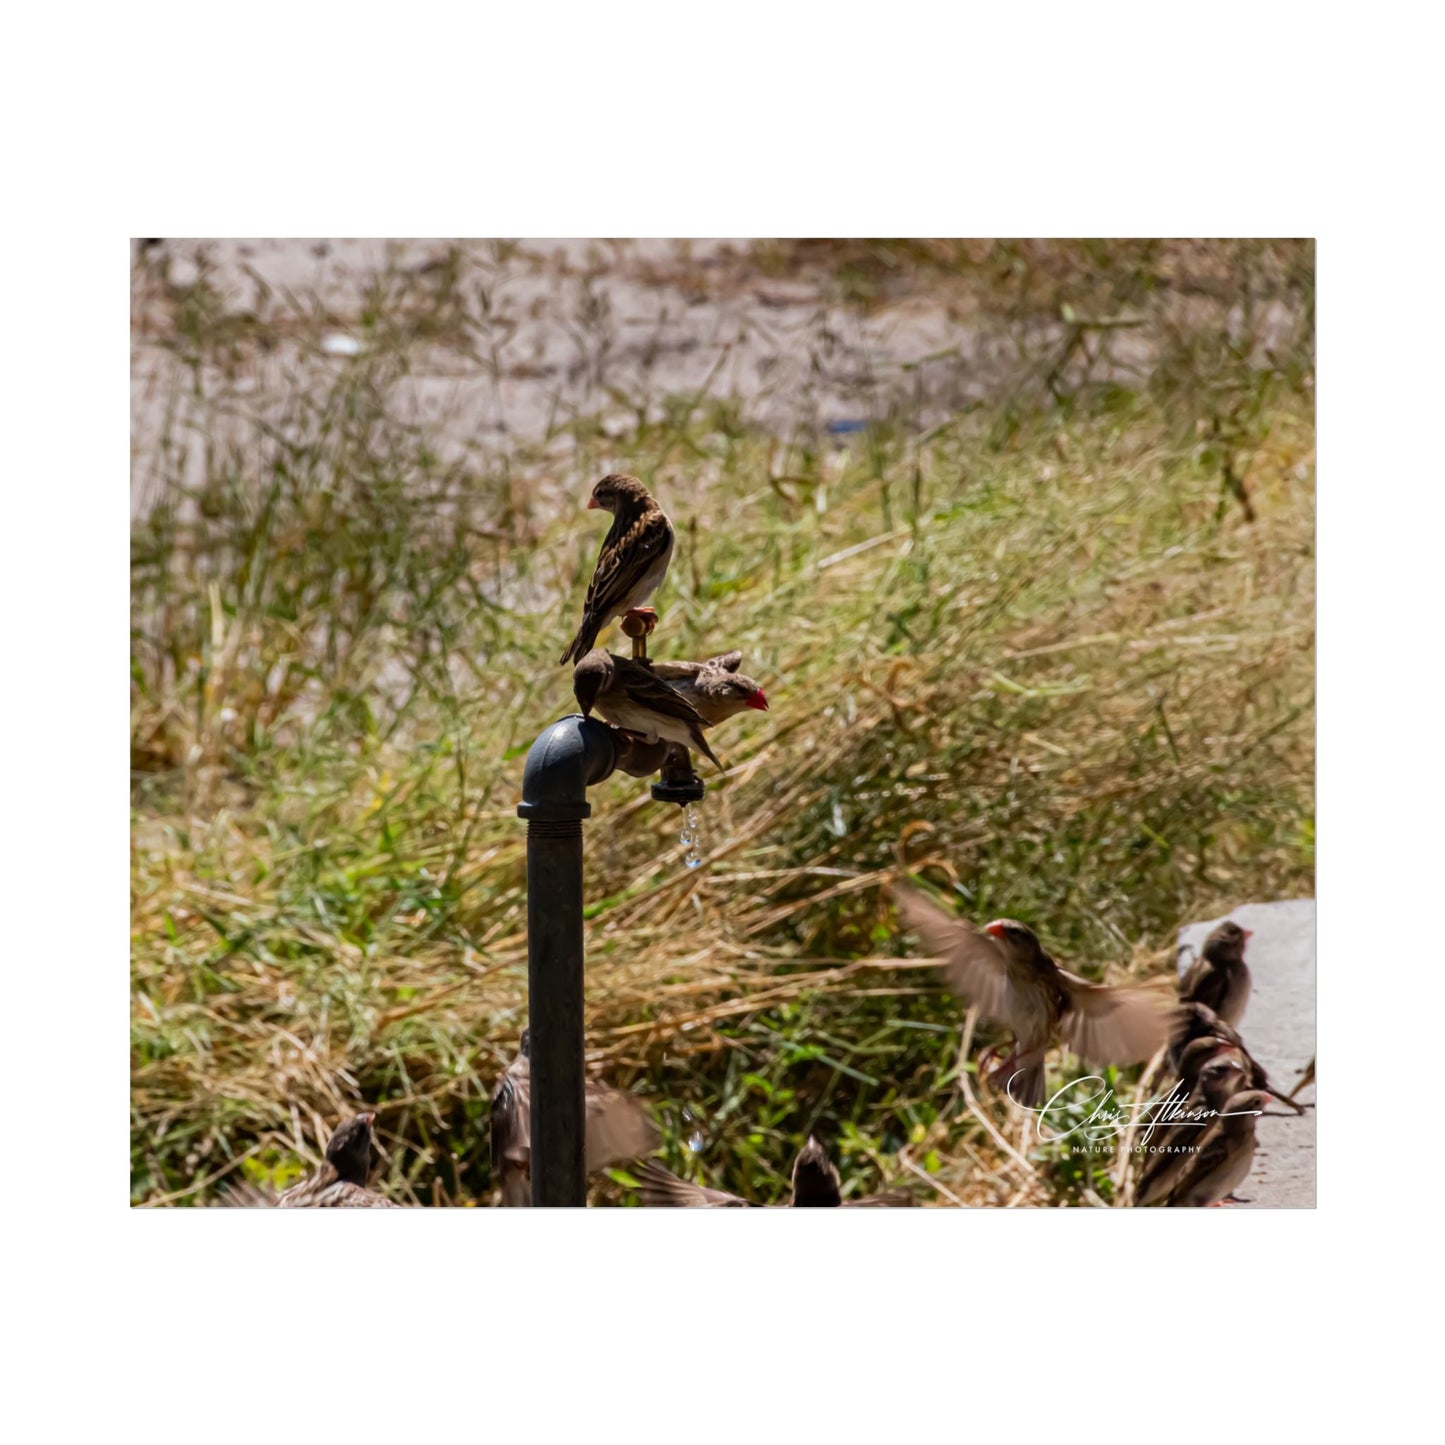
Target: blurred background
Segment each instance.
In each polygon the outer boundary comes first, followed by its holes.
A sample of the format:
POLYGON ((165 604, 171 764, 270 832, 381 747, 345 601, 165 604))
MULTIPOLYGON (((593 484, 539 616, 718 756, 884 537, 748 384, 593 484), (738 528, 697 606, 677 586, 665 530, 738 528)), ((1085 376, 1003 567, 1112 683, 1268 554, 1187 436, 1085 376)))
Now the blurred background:
MULTIPOLYGON (((695 659, 736 646, 772 705, 716 730, 727 779, 706 772, 699 868, 684 867, 680 814, 622 775, 594 788, 587 841, 589 1059, 595 1073, 648 1095, 671 1167, 758 1200, 781 1197, 796 1147, 816 1131, 860 1190, 907 1182, 924 1201, 1008 1204, 1110 1200, 1114 1162, 1018 1142, 1002 1104, 971 1099, 958 1074, 961 1007, 913 963, 878 883, 902 859, 976 915, 1028 920, 1063 962, 1093 978, 1169 973, 1177 926, 1253 899, 1312 897, 1314 852, 1314 252, 1309 241, 161 241, 132 244, 132 1202, 210 1204, 225 1180, 290 1184, 360 1101, 377 1108, 387 1193, 421 1205, 490 1203, 487 1100, 525 1022, 524 828, 515 815, 526 748, 573 700, 558 654, 574 629, 603 530, 585 497, 610 469, 641 475, 679 529, 651 652, 695 659)), ((598 1202, 631 1197, 619 1170, 594 1182, 598 1202)))

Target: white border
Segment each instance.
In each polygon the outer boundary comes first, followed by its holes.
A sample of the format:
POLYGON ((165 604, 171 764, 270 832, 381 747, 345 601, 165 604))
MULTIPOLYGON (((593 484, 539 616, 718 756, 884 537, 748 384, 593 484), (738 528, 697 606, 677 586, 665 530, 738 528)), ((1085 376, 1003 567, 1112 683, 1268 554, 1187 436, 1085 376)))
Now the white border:
POLYGON ((70 1439, 92 1430, 240 1441, 324 1425, 373 1436, 521 1430, 592 1439, 938 1436, 1297 1439, 1321 1422, 1401 1439, 1435 1302, 1418 1217, 1436 1147, 1431 1065, 1439 1011, 1432 906, 1439 893, 1436 676, 1439 667, 1438 230, 1427 207, 1439 191, 1438 51, 1402 6, 1339 13, 1297 6, 809 7, 552 6, 514 16, 446 7, 253 5, 241 13, 159 3, 137 10, 30 12, 12 22, 8 223, 11 430, 21 453, 7 468, 8 1010, 10 1227, 13 1409, 32 1438, 70 1439), (1320 238, 1320 1053, 1320 1212, 1102 1215, 1093 1213, 692 1214, 237 1216, 131 1213, 125 1209, 126 822, 122 637, 126 606, 127 234, 868 234, 1318 234, 1320 238))

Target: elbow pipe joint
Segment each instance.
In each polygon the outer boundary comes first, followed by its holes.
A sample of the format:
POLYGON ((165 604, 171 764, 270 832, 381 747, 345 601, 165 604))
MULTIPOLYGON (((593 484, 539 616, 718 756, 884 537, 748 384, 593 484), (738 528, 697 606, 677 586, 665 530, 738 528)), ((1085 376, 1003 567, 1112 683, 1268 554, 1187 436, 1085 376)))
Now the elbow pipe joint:
POLYGON ((530 822, 556 822, 579 821, 588 817, 591 810, 586 798, 586 788, 609 777, 618 762, 611 728, 599 721, 576 714, 560 719, 541 734, 528 752, 523 779, 523 800, 516 812, 530 822))

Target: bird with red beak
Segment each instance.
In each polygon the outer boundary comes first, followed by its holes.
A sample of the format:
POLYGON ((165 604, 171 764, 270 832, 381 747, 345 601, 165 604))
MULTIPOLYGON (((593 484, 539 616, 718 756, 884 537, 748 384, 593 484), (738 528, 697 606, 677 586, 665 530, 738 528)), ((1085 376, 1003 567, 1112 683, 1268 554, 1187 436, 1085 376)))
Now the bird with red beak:
MULTIPOLYGON (((1145 1061, 1169 1041, 1173 1011, 1167 998, 1150 989, 1094 984, 1060 968, 1029 927, 1013 919, 998 919, 981 928, 947 913, 913 888, 893 887, 903 924, 920 936, 929 952, 943 962, 948 986, 983 1015, 1008 1027, 1015 1037, 1011 1052, 985 1074, 990 1086, 1004 1086, 1015 1104, 1038 1109, 1045 1100, 1045 1058, 1050 1047, 1058 1040, 1079 1057, 1095 1064, 1123 1066, 1145 1061)), ((988 1050, 978 1063, 993 1059, 996 1050, 988 1050)))
POLYGON ((747 709, 768 710, 768 702, 761 686, 753 679, 739 672, 743 655, 738 651, 732 651, 701 662, 650 660, 652 671, 688 699, 707 723, 713 726, 747 709))
POLYGON ((1190 966, 1181 983, 1180 996, 1182 1003, 1200 1003, 1210 1008, 1230 1026, 1237 1027, 1244 1014, 1252 989, 1251 973, 1245 962, 1245 946, 1252 933, 1230 919, 1217 926, 1206 938, 1199 956, 1190 966))

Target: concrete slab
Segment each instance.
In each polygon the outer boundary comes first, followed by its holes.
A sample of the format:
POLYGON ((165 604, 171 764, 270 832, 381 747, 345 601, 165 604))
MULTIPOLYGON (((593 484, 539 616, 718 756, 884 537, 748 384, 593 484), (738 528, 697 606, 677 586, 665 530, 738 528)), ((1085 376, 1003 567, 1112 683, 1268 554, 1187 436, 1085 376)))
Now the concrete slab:
MULTIPOLYGON (((1310 899, 1241 905, 1222 917, 1184 927, 1179 932, 1181 975, 1194 956, 1185 943, 1197 950, 1209 932, 1226 916, 1253 932, 1246 955, 1253 982, 1252 995, 1238 1031, 1276 1085, 1288 1091, 1316 1050, 1316 904, 1310 899)), ((1314 1109, 1299 1118, 1261 1118, 1257 1129, 1258 1147, 1251 1175, 1239 1193, 1252 1207, 1311 1208, 1316 1206, 1316 1141, 1314 1109)), ((1314 1103, 1316 1089, 1312 1083, 1296 1096, 1299 1103, 1314 1103)))

